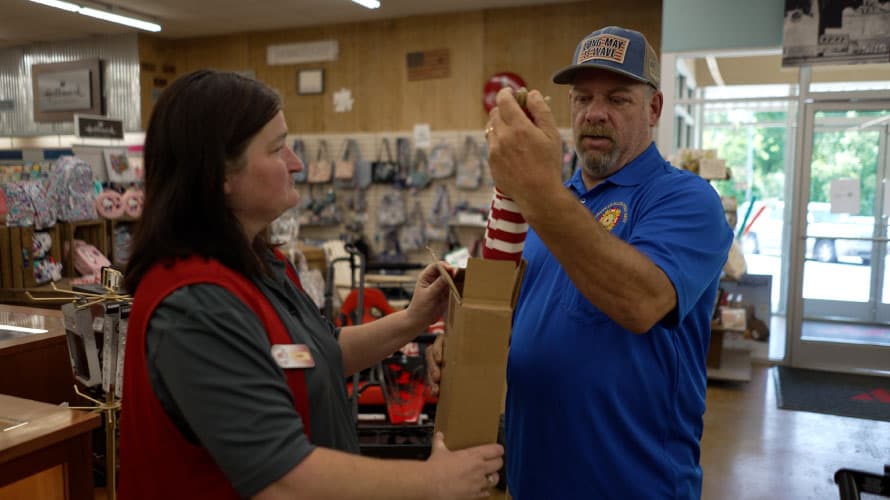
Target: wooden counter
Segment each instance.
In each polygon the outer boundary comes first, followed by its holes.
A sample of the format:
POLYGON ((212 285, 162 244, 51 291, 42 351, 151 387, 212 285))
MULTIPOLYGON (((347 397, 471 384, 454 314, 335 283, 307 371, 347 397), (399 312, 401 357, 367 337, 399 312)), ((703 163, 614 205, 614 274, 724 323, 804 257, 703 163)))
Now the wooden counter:
POLYGON ((38 498, 45 499, 63 498, 69 500, 91 500, 94 494, 92 468, 92 438, 91 431, 101 424, 100 415, 0 394, 0 428, 12 427, 16 421, 26 423, 0 433, 0 499, 38 498))
POLYGON ((55 404, 66 402, 76 405, 78 400, 73 390, 74 381, 61 311, 20 306, 0 305, 0 329, 5 325, 47 329, 48 333, 36 334, 6 335, 0 330, 0 393, 55 404))

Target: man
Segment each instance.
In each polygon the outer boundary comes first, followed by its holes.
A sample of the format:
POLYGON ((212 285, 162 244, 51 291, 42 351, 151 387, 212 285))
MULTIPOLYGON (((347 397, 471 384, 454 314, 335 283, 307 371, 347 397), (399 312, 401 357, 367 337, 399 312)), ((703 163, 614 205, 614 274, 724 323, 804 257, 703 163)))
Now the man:
MULTIPOLYGON (((718 195, 704 179, 668 165, 655 147, 652 132, 662 112, 657 55, 641 33, 614 26, 592 32, 577 45, 572 64, 554 74, 554 83, 568 84, 573 133, 581 168, 564 186, 560 178, 561 148, 556 123, 540 92, 532 91, 527 96, 528 119, 508 88, 499 92, 487 130, 490 170, 499 191, 511 200, 530 226, 522 254, 529 264, 515 314, 507 371, 508 389, 505 420, 508 487, 514 499, 667 498, 700 498, 702 476, 699 459, 706 386, 706 355, 718 282, 732 239, 718 195)), ((503 227, 522 227, 508 203, 501 203, 489 223, 487 255, 515 252, 517 238, 504 237, 503 227)), ((431 350, 431 378, 438 380, 438 349, 431 350)))

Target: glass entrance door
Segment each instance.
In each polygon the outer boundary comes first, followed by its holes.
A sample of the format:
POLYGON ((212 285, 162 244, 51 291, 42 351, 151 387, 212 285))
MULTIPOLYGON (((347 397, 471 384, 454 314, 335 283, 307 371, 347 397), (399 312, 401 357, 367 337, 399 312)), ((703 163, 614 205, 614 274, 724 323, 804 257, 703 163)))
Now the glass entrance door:
POLYGON ((792 230, 797 241, 794 265, 801 280, 800 318, 791 352, 792 365, 844 371, 890 371, 890 278, 887 241, 890 210, 890 160, 887 153, 890 136, 890 102, 864 103, 812 103, 806 106, 807 119, 802 153, 805 160, 792 230))

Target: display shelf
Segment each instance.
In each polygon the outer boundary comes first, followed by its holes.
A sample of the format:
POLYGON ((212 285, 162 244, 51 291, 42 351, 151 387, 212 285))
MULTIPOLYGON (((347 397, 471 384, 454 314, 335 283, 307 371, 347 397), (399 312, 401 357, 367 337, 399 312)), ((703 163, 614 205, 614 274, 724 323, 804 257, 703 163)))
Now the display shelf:
POLYGON ((51 296, 55 297, 53 286, 65 290, 71 290, 70 278, 64 278, 54 283, 49 283, 38 286, 23 288, 0 288, 0 303, 7 304, 15 304, 39 307, 52 307, 61 305, 71 301, 69 298, 54 298, 51 300, 44 300, 36 301, 27 296, 27 292, 32 293, 35 297, 40 298, 47 294, 51 296))
MULTIPOLYGON (((729 330, 723 328, 719 322, 711 324, 711 339, 706 361, 708 380, 720 380, 746 382, 751 379, 751 355, 750 350, 729 347, 724 344, 724 336, 729 330)), ((704 150, 684 149, 679 151, 679 155, 675 164, 686 170, 692 171, 709 182, 727 180, 732 179, 732 169, 726 166, 725 160, 718 158, 716 150, 704 150)), ((725 218, 730 226, 735 227, 737 220, 737 200, 720 197, 725 218)))
POLYGON ((129 233, 130 241, 132 241, 132 235, 134 230, 140 219, 127 217, 121 217, 121 218, 109 220, 106 224, 108 229, 107 237, 108 245, 108 252, 106 255, 110 262, 118 266, 124 266, 125 262, 120 260, 115 242, 115 233, 118 227, 126 227, 129 233))
POLYGON ((77 274, 73 264, 73 253, 70 251, 65 252, 64 246, 72 247, 74 239, 82 240, 96 247, 101 253, 107 257, 109 253, 107 226, 105 219, 96 219, 96 220, 65 222, 61 223, 61 242, 63 246, 63 275, 69 277, 76 277, 77 274))

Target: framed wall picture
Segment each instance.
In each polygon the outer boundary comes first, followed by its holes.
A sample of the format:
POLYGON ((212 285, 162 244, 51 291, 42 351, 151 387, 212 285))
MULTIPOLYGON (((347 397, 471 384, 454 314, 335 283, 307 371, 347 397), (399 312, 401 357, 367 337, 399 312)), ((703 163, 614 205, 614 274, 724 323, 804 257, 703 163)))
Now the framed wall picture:
POLYGON ((308 69, 298 71, 297 94, 322 94, 324 91, 324 69, 308 69))
POLYGON ((34 113, 34 122, 55 122, 72 120, 75 113, 103 115, 101 64, 99 59, 90 59, 63 63, 35 64, 31 66, 34 113))

